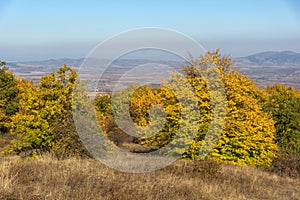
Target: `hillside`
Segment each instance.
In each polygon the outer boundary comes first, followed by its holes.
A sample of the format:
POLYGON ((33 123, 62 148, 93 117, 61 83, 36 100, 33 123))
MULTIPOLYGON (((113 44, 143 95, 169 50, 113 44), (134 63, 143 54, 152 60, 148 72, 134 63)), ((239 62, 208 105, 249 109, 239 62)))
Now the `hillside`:
POLYGON ((278 51, 280 52, 272 51, 268 51, 264 52, 258 53, 241 58, 238 59, 246 60, 252 64, 254 65, 273 66, 275 65, 280 66, 299 66, 300 64, 300 53, 298 53, 290 51, 278 51))
POLYGON ((49 158, 32 161, 22 161, 17 158, 5 158, 0 160, 0 199, 22 199, 26 200, 37 199, 91 199, 121 200, 150 199, 171 199, 175 200, 190 199, 198 200, 199 199, 209 200, 220 199, 248 199, 293 200, 300 199, 299 179, 295 179, 282 177, 252 167, 238 166, 218 163, 211 161, 194 162, 190 161, 179 160, 166 168, 151 173, 139 174, 124 173, 108 168, 96 160, 57 160, 49 158))
POLYGON ((292 86, 299 90, 300 90, 300 53, 289 51, 282 51, 278 52, 270 51, 266 51, 268 52, 263 52, 251 55, 245 57, 235 58, 234 61, 234 65, 239 71, 244 73, 255 81, 259 87, 265 87, 269 85, 273 85, 275 83, 279 83, 283 85, 292 86))

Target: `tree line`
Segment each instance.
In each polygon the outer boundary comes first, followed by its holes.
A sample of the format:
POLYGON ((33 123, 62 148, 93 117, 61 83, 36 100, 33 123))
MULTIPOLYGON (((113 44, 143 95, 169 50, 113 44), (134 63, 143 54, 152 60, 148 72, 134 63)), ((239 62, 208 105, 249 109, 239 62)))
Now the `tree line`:
MULTIPOLYGON (((210 129, 215 130, 222 128, 220 135, 211 137, 217 137, 217 141, 213 148, 207 152, 207 157, 214 160, 227 162, 236 164, 285 168, 290 167, 292 161, 298 162, 300 158, 300 92, 292 88, 278 84, 262 89, 256 87, 254 82, 246 76, 231 68, 232 64, 231 58, 220 55, 218 50, 206 53, 198 59, 193 59, 192 64, 182 67, 184 73, 172 72, 169 80, 162 86, 155 88, 150 88, 146 85, 134 85, 114 94, 97 95, 94 102, 97 113, 98 120, 104 132, 118 147, 125 143, 133 143, 141 146, 148 150, 156 150, 171 144, 172 148, 165 148, 165 154, 178 155, 186 159, 202 159, 200 152, 205 151, 202 147, 210 143, 204 138, 210 129), (139 137, 129 136, 117 125, 123 121, 122 115, 126 116, 125 112, 129 112, 130 117, 136 126, 136 131, 139 137), (213 111, 217 105, 224 103, 224 125, 217 120, 213 124, 214 118, 213 111), (226 97, 225 101, 210 87, 218 87, 218 83, 223 85, 226 97), (208 77, 214 73, 218 74, 221 81, 212 81, 209 86, 208 77), (120 105, 126 105, 129 111, 117 109, 120 105), (198 106, 195 110, 184 105, 193 105, 192 101, 198 106), (183 87, 187 82, 190 88, 183 87), (190 130, 195 130, 194 134, 190 134, 190 130), (183 118, 182 113, 187 113, 183 118)), ((17 154, 32 157, 46 153, 50 153, 60 158, 72 156, 92 157, 82 144, 76 130, 72 116, 72 89, 77 78, 76 71, 65 65, 56 72, 51 73, 41 78, 39 84, 35 85, 29 81, 18 78, 7 68, 5 62, 1 62, 0 77, 0 124, 1 138, 9 141, 2 151, 3 154, 17 154)))

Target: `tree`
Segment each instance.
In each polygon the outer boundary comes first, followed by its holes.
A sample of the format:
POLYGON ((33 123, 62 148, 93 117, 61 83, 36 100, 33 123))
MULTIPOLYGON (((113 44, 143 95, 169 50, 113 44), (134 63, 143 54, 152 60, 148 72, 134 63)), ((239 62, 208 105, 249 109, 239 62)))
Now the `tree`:
POLYGON ((8 69, 5 62, 0 61, 0 113, 0 132, 3 134, 8 132, 8 124, 10 120, 10 117, 17 112, 18 108, 18 92, 17 81, 13 74, 13 73, 7 71, 8 69))
POLYGON ((96 111, 97 119, 102 129, 104 136, 108 137, 113 142, 118 145, 124 142, 128 138, 124 132, 118 128, 117 124, 115 122, 112 114, 111 103, 111 96, 112 95, 109 94, 105 95, 96 95, 94 102, 96 111))
POLYGON ((20 94, 19 111, 12 117, 10 133, 18 138, 13 140, 10 145, 6 147, 5 153, 15 152, 19 154, 23 153, 30 156, 37 154, 41 154, 45 152, 50 152, 59 157, 63 157, 75 155, 89 155, 77 135, 72 116, 72 89, 77 77, 76 71, 65 65, 59 69, 56 73, 52 73, 41 78, 39 86, 35 87, 31 82, 25 81, 20 81, 19 86, 20 94))
MULTIPOLYGON (((194 65, 190 66, 184 66, 183 69, 185 76, 178 74, 173 74, 167 88, 182 88, 183 77, 189 82, 197 98, 199 114, 197 132, 192 143, 188 143, 189 147, 182 152, 182 148, 174 148, 173 151, 181 153, 183 158, 199 159, 203 153, 209 151, 209 149, 203 149, 203 145, 218 140, 216 144, 209 154, 210 158, 233 163, 260 166, 269 166, 275 157, 277 147, 273 140, 275 131, 274 122, 269 114, 263 111, 261 106, 257 98, 261 92, 250 79, 234 70, 230 68, 231 64, 231 59, 225 56, 221 57, 218 51, 213 52, 209 52, 198 60, 194 60, 194 65), (222 114, 219 119, 215 119, 215 115, 213 115, 213 109, 221 109, 216 112, 223 112, 221 107, 216 105, 226 103, 226 109, 225 124, 219 138, 211 130, 217 130, 222 128, 222 114), (213 89, 219 87, 223 82, 226 94, 226 100, 222 99, 220 91, 213 89), (221 80, 215 80, 214 74, 220 74, 221 80), (206 134, 210 131, 211 136, 210 140, 205 139, 206 134), (214 104, 212 104, 212 98, 214 98, 214 104)), ((166 131, 162 131, 157 135, 143 140, 143 144, 153 144, 153 142, 163 144, 170 142, 174 135, 188 132, 186 129, 179 132, 175 129, 169 129, 166 131)), ((174 127, 178 127, 182 124, 188 123, 191 128, 195 126, 192 122, 195 115, 188 115, 184 118, 180 117, 180 112, 185 108, 179 105, 180 109, 174 109, 172 121, 168 117, 168 121, 174 127), (179 111, 179 115, 174 114, 179 111)), ((187 140, 183 138, 177 141, 177 146, 191 140, 187 140)), ((187 90, 181 90, 182 95, 188 96, 187 90)), ((176 98, 183 98, 179 95, 177 95, 176 98)))
POLYGON ((276 155, 277 146, 274 142, 275 136, 274 122, 270 114, 262 109, 261 101, 263 97, 263 92, 255 86, 254 82, 242 74, 231 68, 231 59, 225 56, 221 56, 218 51, 209 52, 198 60, 193 60, 193 66, 183 66, 183 74, 173 72, 168 80, 161 87, 155 88, 135 85, 118 92, 113 96, 112 113, 116 113, 113 120, 117 120, 125 132, 137 132, 139 137, 136 142, 171 156, 179 156, 189 159, 201 159, 207 154, 212 159, 239 164, 261 166, 269 166, 276 155), (127 118, 131 118, 133 122, 127 123, 127 118), (157 105, 161 108, 153 113, 157 105), (166 115, 159 115, 161 110, 166 115))
POLYGON ((266 90, 266 95, 263 102, 264 109, 272 114, 272 116, 275 122, 276 133, 275 136, 275 140, 279 148, 278 154, 276 159, 272 163, 273 167, 272 170, 281 173, 287 174, 294 177, 300 174, 300 92, 291 87, 287 87, 279 84, 275 84, 274 86, 269 86, 266 90))
MULTIPOLYGON (((178 100, 170 89, 164 86, 156 88, 150 88, 147 86, 142 86, 135 91, 130 100, 130 112, 133 120, 139 125, 138 132, 140 136, 139 141, 142 145, 146 145, 152 149, 159 149, 163 147, 173 140, 175 135, 178 131, 180 124, 180 106, 178 100)), ((170 149, 168 153, 171 153, 170 149)), ((172 152, 176 154, 178 152, 172 152)))
POLYGON ((275 84, 274 86, 270 86, 266 88, 267 95, 267 99, 264 105, 264 110, 271 112, 273 118, 275 122, 276 134, 275 140, 281 150, 287 153, 300 153, 300 92, 296 91, 294 88, 290 87, 282 86, 284 85, 275 84))
MULTIPOLYGON (((263 111, 257 99, 260 91, 255 86, 254 82, 245 76, 231 68, 231 59, 225 56, 221 57, 218 51, 213 52, 209 52, 204 56, 200 60, 196 61, 197 66, 213 66, 210 68, 216 68, 220 74, 225 87, 226 95, 226 115, 224 127, 217 144, 209 155, 212 158, 234 163, 261 166, 269 166, 274 158, 277 148, 273 141, 275 131, 274 126, 274 122, 267 113, 263 111)), ((203 96, 207 98, 208 97, 207 90, 202 90, 203 84, 200 84, 200 88, 195 87, 195 91, 199 92, 199 96, 202 107, 207 100, 203 103, 203 96)), ((192 77, 187 73, 192 83, 196 81, 201 82, 201 74, 194 73, 195 78, 192 77)), ((205 112, 211 109, 206 105, 205 112)))

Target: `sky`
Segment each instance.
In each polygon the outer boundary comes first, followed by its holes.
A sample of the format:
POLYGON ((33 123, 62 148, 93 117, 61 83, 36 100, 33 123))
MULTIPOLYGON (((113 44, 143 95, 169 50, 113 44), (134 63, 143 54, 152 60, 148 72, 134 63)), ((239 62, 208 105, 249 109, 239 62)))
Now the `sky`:
POLYGON ((145 27, 157 27, 171 29, 183 33, 199 42, 205 49, 210 50, 220 48, 222 53, 229 54, 235 57, 244 56, 263 51, 274 51, 289 50, 300 52, 300 3, 296 0, 199 0, 182 1, 176 0, 154 0, 150 1, 132 0, 125 1, 117 0, 112 1, 96 0, 64 0, 47 0, 43 1, 29 0, 24 1, 18 0, 0 0, 0 60, 13 61, 38 60, 57 58, 75 58, 84 57, 98 44, 108 38, 128 30, 145 27))

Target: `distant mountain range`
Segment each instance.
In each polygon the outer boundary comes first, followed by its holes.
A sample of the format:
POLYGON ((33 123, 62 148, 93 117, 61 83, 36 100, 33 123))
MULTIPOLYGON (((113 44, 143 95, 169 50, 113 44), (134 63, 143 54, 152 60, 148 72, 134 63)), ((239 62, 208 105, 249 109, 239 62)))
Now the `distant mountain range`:
POLYGON ((287 66, 285 65, 294 66, 299 66, 300 64, 300 53, 298 53, 291 51, 282 51, 278 52, 274 51, 265 51, 267 52, 256 53, 258 54, 248 55, 250 56, 234 59, 238 62, 239 61, 246 61, 250 64, 254 65, 269 66, 275 66, 273 65, 282 66, 287 66))
POLYGON ((292 86, 300 91, 300 53, 289 51, 281 51, 277 52, 273 51, 262 52, 244 57, 236 58, 234 60, 234 67, 241 72, 242 72, 254 80, 259 87, 265 87, 269 85, 273 85, 274 83, 278 83, 289 86, 292 86))
MULTIPOLYGON (((288 86, 292 86, 300 90, 300 53, 289 51, 267 51, 265 52, 258 53, 244 57, 234 58, 233 67, 253 79, 259 87, 264 87, 277 83, 283 84, 288 86)), ((20 62, 12 62, 6 63, 17 76, 35 81, 38 81, 40 77, 53 71, 55 71, 61 66, 65 64, 77 70, 85 58, 73 59, 62 58, 64 59, 53 59, 42 61, 20 62)), ((108 79, 113 79, 113 82, 117 80, 120 74, 130 71, 133 67, 151 62, 158 63, 164 65, 180 70, 181 66, 187 63, 175 61, 155 61, 139 59, 123 59, 113 63, 112 67, 106 73, 108 79)), ((93 68, 98 67, 103 63, 107 63, 103 60, 92 59, 89 62, 93 68)))

